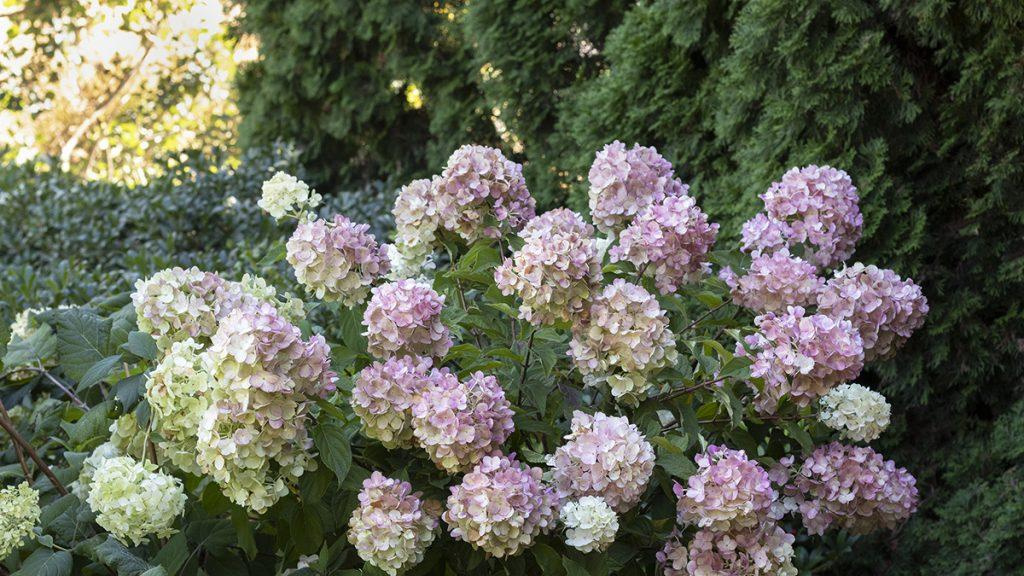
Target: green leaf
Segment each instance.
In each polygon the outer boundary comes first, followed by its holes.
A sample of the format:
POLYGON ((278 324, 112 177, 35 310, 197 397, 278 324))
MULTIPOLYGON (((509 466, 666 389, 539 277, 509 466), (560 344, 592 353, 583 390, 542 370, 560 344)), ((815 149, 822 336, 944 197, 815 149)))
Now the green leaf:
POLYGON ((98 560, 105 565, 115 569, 119 576, 138 576, 152 567, 147 562, 131 553, 125 546, 110 536, 106 541, 96 547, 95 552, 98 560))
POLYGON ((343 308, 338 311, 338 319, 341 330, 341 337, 344 345, 353 351, 359 354, 366 353, 367 349, 367 338, 363 336, 364 328, 362 322, 364 307, 361 306, 357 308, 343 308))
POLYGON ((329 419, 318 424, 313 431, 313 438, 316 446, 320 453, 321 460, 334 472, 339 482, 344 482, 352 463, 352 456, 350 444, 342 426, 337 420, 329 419))
MULTIPOLYGON (((162 566, 156 566, 145 571, 139 576, 169 576, 167 570, 162 566)), ((169 573, 174 575, 174 572, 169 573)))
POLYGON ((151 360, 155 360, 158 355, 158 349, 155 340, 147 333, 139 331, 134 331, 129 334, 124 348, 128 351, 142 359, 151 360))
POLYGON ((190 522, 185 529, 188 540, 196 547, 204 549, 212 554, 220 554, 224 552, 231 546, 235 545, 237 541, 235 530, 229 519, 209 518, 190 522))
POLYGON ((293 517, 290 529, 291 539, 298 551, 303 554, 311 554, 320 549, 324 539, 324 532, 321 518, 314 508, 304 507, 297 510, 293 517))
POLYGON ((13 338, 2 360, 3 366, 7 369, 14 367, 35 365, 54 357, 57 347, 57 339, 53 332, 46 326, 42 326, 31 333, 27 339, 13 338))
POLYGON ((45 548, 38 548, 27 558, 20 568, 13 576, 70 576, 73 564, 71 553, 65 550, 55 551, 45 548))
POLYGON ((567 576, 590 576, 590 575, 586 568, 568 556, 562 558, 562 562, 567 576))
POLYGON ((671 475, 677 479, 684 480, 688 478, 697 471, 697 467, 693 461, 683 453, 667 450, 660 447, 657 458, 657 464, 667 471, 671 475))
POLYGON ((561 576, 565 574, 565 569, 562 565, 561 560, 561 556, 550 546, 542 542, 537 542, 530 549, 540 568, 542 573, 546 576, 561 576))
POLYGON ((813 440, 809 433, 805 430, 796 422, 787 422, 782 426, 787 435, 795 440, 800 444, 801 448, 804 453, 810 453, 814 448, 813 440))
POLYGON ((257 555, 257 549, 252 527, 247 514, 243 509, 236 507, 231 510, 231 520, 236 532, 239 546, 251 560, 257 555))
POLYGON ((275 242, 267 253, 256 265, 260 268, 267 268, 272 266, 278 262, 283 260, 286 256, 287 251, 286 244, 282 242, 275 242))
POLYGON ((63 312, 58 316, 57 339, 57 350, 65 373, 72 379, 81 380, 94 365, 110 355, 109 342, 112 320, 108 318, 104 319, 92 312, 85 309, 70 309, 63 312))
POLYGON ((77 447, 89 445, 91 440, 98 438, 104 438, 109 436, 109 428, 112 422, 108 416, 113 402, 108 400, 93 407, 74 423, 62 422, 61 426, 67 433, 71 444, 77 447))
POLYGON ((164 569, 170 574, 176 574, 187 561, 190 554, 188 547, 186 538, 184 533, 178 533, 165 544, 161 548, 154 558, 154 562, 164 569))
POLYGON ((79 381, 78 390, 86 389, 104 380, 122 361, 122 356, 118 355, 109 356, 104 358, 89 368, 79 381))

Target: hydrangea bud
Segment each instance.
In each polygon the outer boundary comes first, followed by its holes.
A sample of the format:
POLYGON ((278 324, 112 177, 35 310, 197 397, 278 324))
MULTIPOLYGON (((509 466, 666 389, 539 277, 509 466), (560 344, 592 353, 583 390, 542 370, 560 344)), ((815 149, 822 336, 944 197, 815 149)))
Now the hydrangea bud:
POLYGON ((929 309, 927 300, 919 286, 909 279, 903 280, 893 271, 857 263, 852 266, 836 271, 817 298, 819 312, 837 318, 849 319, 862 336, 866 361, 891 357, 924 322, 929 309))
POLYGON ((658 203, 668 196, 684 196, 689 188, 675 177, 671 164, 660 155, 655 148, 636 145, 628 151, 622 142, 614 141, 597 153, 589 172, 589 204, 591 215, 598 229, 604 232, 613 233, 619 231, 653 204, 658 203))
POLYGON ((706 257, 715 240, 719 226, 715 224, 709 224, 707 215, 701 211, 692 197, 685 196, 668 196, 638 215, 619 235, 619 244, 610 250, 611 262, 628 261, 654 280, 659 292, 664 295, 675 292, 679 286, 697 282, 711 270, 706 257))
POLYGON ((146 397, 152 411, 155 431, 161 436, 158 444, 161 454, 182 470, 198 476, 202 473, 195 461, 196 447, 196 434, 202 415, 209 406, 208 393, 211 387, 211 379, 204 366, 203 347, 190 338, 174 344, 149 375, 146 386, 146 397))
POLYGON ((601 278, 601 263, 598 257, 593 227, 585 222, 580 215, 562 207, 530 220, 519 235, 525 239, 525 244, 494 271, 495 282, 504 295, 516 294, 522 301, 519 317, 534 324, 548 324, 558 321, 570 321, 582 312, 601 278))
POLYGON ((841 384, 830 391, 820 399, 820 408, 819 419, 830 428, 839 431, 844 438, 855 441, 869 442, 879 437, 890 423, 890 406, 883 395, 858 384, 841 384))
POLYGON ((736 355, 752 358, 751 376, 763 379, 764 385, 755 398, 755 406, 763 413, 774 413, 780 400, 787 395, 799 406, 806 406, 837 385, 856 378, 863 367, 863 351, 860 337, 848 320, 836 320, 822 314, 806 315, 802 307, 789 307, 786 312, 778 314, 770 312, 754 319, 759 331, 745 338, 743 343, 737 343, 736 355))
POLYGON ((421 357, 405 356, 391 358, 384 362, 376 362, 362 369, 356 376, 352 392, 351 404, 354 412, 360 419, 363 433, 368 437, 378 440, 387 448, 412 448, 413 436, 411 407, 419 400, 421 392, 437 385, 445 376, 433 368, 431 360, 421 357))
POLYGON ((153 465, 145 462, 138 462, 126 456, 104 460, 94 473, 87 503, 96 515, 96 522, 123 543, 137 546, 148 541, 149 535, 164 539, 177 531, 173 527, 174 520, 182 514, 187 499, 180 480, 157 471, 153 465))
POLYGON ((619 527, 618 519, 614 510, 601 498, 593 496, 585 496, 577 500, 568 502, 561 508, 560 518, 566 529, 566 544, 584 553, 606 550, 613 542, 619 527))
POLYGON ((0 489, 0 559, 5 558, 15 551, 19 549, 26 538, 32 535, 34 528, 39 521, 41 513, 39 505, 39 493, 30 487, 27 481, 20 484, 0 489))
POLYGON ((814 304, 819 293, 824 285, 824 279, 817 276, 816 266, 790 254, 787 248, 771 254, 763 254, 754 258, 746 274, 740 277, 729 267, 722 269, 720 276, 730 288, 733 302, 739 305, 761 313, 785 311, 789 306, 808 306, 814 304))
POLYGON ((355 306, 363 302, 373 282, 387 273, 390 267, 386 246, 379 246, 369 231, 368 224, 355 224, 343 215, 335 215, 333 221, 318 220, 300 223, 287 243, 287 260, 294 268, 297 280, 318 298, 328 301, 339 301, 346 306, 355 306))
POLYGON ((476 372, 468 380, 461 382, 451 373, 441 372, 422 390, 419 398, 412 408, 412 426, 417 443, 427 451, 429 457, 438 467, 451 473, 469 470, 485 455, 495 452, 514 430, 512 409, 495 377, 476 372))
POLYGON ((563 501, 588 496, 599 496, 619 513, 625 513, 638 503, 646 488, 654 468, 655 458, 653 449, 639 430, 624 417, 608 416, 599 412, 593 415, 576 410, 572 418, 570 434, 565 436, 566 442, 548 457, 548 465, 553 468, 553 482, 559 498, 563 501))
POLYGON ((364 314, 364 324, 367 330, 368 351, 377 358, 388 358, 394 355, 415 355, 443 357, 452 345, 448 328, 440 320, 445 297, 439 295, 429 286, 410 279, 405 279, 383 284, 372 289, 372 296, 364 314))
POLYGON ((310 190, 307 184, 290 175, 279 171, 269 180, 262 182, 262 195, 258 203, 259 207, 278 220, 293 212, 316 208, 323 199, 320 195, 310 190))
POLYGON ((435 538, 435 531, 439 524, 440 503, 432 500, 422 500, 419 492, 413 492, 410 483, 388 478, 375 471, 363 483, 363 487, 358 496, 359 505, 353 512, 349 522, 348 540, 354 546, 360 558, 392 576, 397 576, 421 562, 426 549, 435 538))
POLYGON ((723 446, 710 445, 706 451, 694 457, 699 470, 689 477, 686 488, 675 482, 674 492, 679 499, 677 507, 680 524, 693 524, 700 528, 715 531, 723 531, 745 529, 756 526, 767 516, 776 497, 767 472, 756 462, 749 459, 743 450, 733 450, 723 446))
POLYGON ((551 530, 555 522, 557 503, 551 489, 541 482, 542 472, 539 468, 523 466, 513 456, 485 456, 458 484, 451 487, 443 519, 449 525, 451 536, 498 558, 517 555, 531 545, 536 537, 551 530))
POLYGON ((704 576, 797 576, 798 572, 792 563, 794 551, 792 545, 796 538, 772 522, 761 526, 732 532, 722 532, 705 529, 696 532, 689 544, 684 545, 678 532, 671 537, 657 557, 664 570, 665 576, 699 575, 704 576))

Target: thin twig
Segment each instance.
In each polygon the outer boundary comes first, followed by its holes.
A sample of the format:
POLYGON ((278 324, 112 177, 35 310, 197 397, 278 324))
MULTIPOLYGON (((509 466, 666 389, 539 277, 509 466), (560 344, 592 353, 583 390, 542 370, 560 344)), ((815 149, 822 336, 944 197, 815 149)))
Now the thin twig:
POLYGON ((66 488, 55 475, 48 465, 40 458, 34 447, 23 438, 18 432, 11 421, 2 401, 0 401, 0 425, 12 439, 16 443, 20 443, 22 447, 29 455, 36 465, 47 477, 56 490, 62 495, 67 495, 68 492, 66 488))
MULTIPOLYGON (((468 307, 466 302, 462 285, 460 280, 456 278, 456 284, 458 291, 458 296, 462 307, 468 316, 469 312, 468 307)), ((483 344, 480 335, 475 327, 470 327, 470 331, 476 342, 478 348, 483 349, 483 344)))
POLYGON ((530 362, 534 338, 536 331, 535 329, 531 328, 530 334, 527 345, 527 348, 522 368, 520 383, 520 390, 523 386, 527 376, 528 367, 530 362))
POLYGON ((712 314, 726 305, 730 303, 731 299, 727 299, 715 307, 714 307, 709 310, 685 327, 680 331, 680 334, 687 332, 699 323, 712 314))
POLYGON ((710 385, 721 382, 729 378, 729 376, 724 376, 714 379, 698 383, 692 386, 673 391, 667 392, 652 398, 652 400, 660 402, 672 399, 704 388, 710 385))
POLYGON ((43 376, 47 379, 67 395, 70 400, 83 409, 88 410, 89 408, 87 404, 79 398, 76 394, 57 379, 44 368, 31 366, 23 366, 14 368, 0 375, 0 380, 5 379, 14 373, 24 371, 34 372, 43 376))

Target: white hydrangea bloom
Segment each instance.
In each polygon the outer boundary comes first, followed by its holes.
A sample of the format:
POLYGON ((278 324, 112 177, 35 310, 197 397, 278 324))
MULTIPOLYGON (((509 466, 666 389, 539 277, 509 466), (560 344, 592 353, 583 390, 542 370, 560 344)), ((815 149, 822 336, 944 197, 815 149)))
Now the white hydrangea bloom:
POLYGON ((262 184, 262 196, 257 205, 276 219, 281 219, 293 210, 312 209, 318 206, 322 199, 321 195, 311 191, 307 184, 290 175, 283 172, 277 172, 272 178, 262 184))
POLYGON ((98 446, 83 462, 81 470, 78 479, 70 487, 73 493, 82 501, 87 501, 93 477, 97 468, 108 459, 124 455, 114 442, 108 441, 98 446))
POLYGON ((861 385, 853 383, 840 385, 834 388, 821 398, 819 419, 829 427, 840 432, 843 437, 855 441, 869 442, 879 437, 889 424, 891 408, 884 396, 861 385))
POLYGON ((566 543, 584 553, 595 551, 603 551, 614 541, 619 525, 616 513, 612 509, 602 498, 594 496, 584 496, 578 500, 569 502, 562 507, 560 514, 561 521, 566 526, 566 543))
POLYGON ((399 280, 409 278, 422 282, 431 283, 426 274, 434 270, 435 266, 432 251, 425 254, 420 251, 410 250, 397 244, 386 244, 387 253, 391 266, 390 272, 386 275, 389 280, 399 280))
POLYGON ((10 329, 12 340, 16 335, 20 340, 25 340, 30 336, 31 330, 30 318, 43 310, 39 309, 26 309, 16 315, 13 323, 11 324, 10 329))
POLYGON ((172 525, 177 517, 182 514, 187 499, 180 480, 155 470, 151 464, 136 461, 129 457, 122 456, 104 460, 93 474, 92 485, 87 502, 96 515, 96 522, 123 543, 137 546, 148 541, 148 536, 167 537, 176 532, 172 525))
POLYGON ((26 481, 17 486, 11 486, 0 490, 0 559, 5 558, 20 547, 24 539, 31 534, 40 517, 39 496, 38 492, 31 488, 26 481))

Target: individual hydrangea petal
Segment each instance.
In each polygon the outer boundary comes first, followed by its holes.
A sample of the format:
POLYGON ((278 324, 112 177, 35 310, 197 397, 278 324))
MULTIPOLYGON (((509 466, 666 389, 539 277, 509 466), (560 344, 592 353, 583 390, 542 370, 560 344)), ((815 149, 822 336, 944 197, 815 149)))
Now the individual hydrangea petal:
POLYGON ((278 220, 293 212, 316 208, 322 199, 320 195, 310 190, 307 184, 290 175, 279 171, 269 180, 263 182, 261 199, 257 203, 259 207, 278 220))
POLYGON ((534 216, 535 202, 528 190, 522 175, 522 165, 508 160, 498 149, 475 145, 464 145, 454 152, 449 159, 441 175, 432 185, 433 198, 441 227, 460 236, 469 242, 485 237, 494 238, 499 236, 501 225, 516 231, 534 216))
POLYGON ((625 513, 638 503, 646 488, 654 468, 655 458, 653 449, 639 430, 624 417, 608 416, 599 412, 593 415, 576 410, 573 415, 570 434, 565 436, 566 442, 548 457, 548 464, 553 470, 553 481, 559 498, 563 501, 588 496, 598 496, 619 513, 625 513))
POLYGON ((348 540, 354 546, 360 558, 392 576, 397 576, 421 562, 426 549, 434 540, 441 510, 440 502, 429 500, 422 500, 419 492, 413 492, 410 483, 384 477, 380 472, 375 471, 363 483, 363 487, 358 496, 359 505, 353 512, 349 522, 348 540))
POLYGON ((754 319, 759 331, 737 344, 735 355, 752 358, 751 376, 763 379, 764 385, 755 398, 755 406, 763 413, 774 413, 782 397, 788 395, 798 406, 806 406, 839 384, 855 379, 863 368, 864 358, 860 336, 848 320, 837 320, 821 314, 807 315, 802 307, 790 307, 783 313, 770 312, 754 319))
POLYGON ((445 376, 433 369, 431 359, 409 356, 391 358, 384 362, 375 362, 361 370, 356 376, 352 392, 351 402, 354 413, 361 419, 363 432, 367 437, 379 440, 386 448, 413 447, 412 407, 419 399, 422 392, 437 385, 445 376))
POLYGON ((586 318, 573 327, 573 335, 568 352, 589 386, 608 381, 614 396, 624 402, 634 404, 641 398, 649 387, 646 376, 660 369, 674 365, 678 356, 675 346, 675 338, 669 327, 668 317, 660 307, 656 298, 641 287, 617 278, 593 299, 586 318))
POLYGON ((848 446, 835 442, 818 447, 796 471, 793 479, 786 489, 787 495, 795 501, 805 527, 813 534, 820 534, 833 525, 856 534, 864 534, 877 530, 893 530, 910 517, 917 507, 918 495, 915 478, 903 468, 897 468, 893 461, 885 459, 869 447, 848 446))
POLYGON ((440 320, 445 297, 439 295, 428 285, 409 279, 404 279, 383 284, 372 289, 372 296, 364 314, 364 324, 367 330, 368 351, 377 358, 388 358, 394 355, 417 355, 433 357, 443 357, 452 345, 448 328, 440 320))
POLYGON ((678 498, 678 519, 681 524, 693 524, 700 528, 715 531, 725 531, 753 528, 767 517, 776 496, 767 472, 756 462, 749 459, 743 450, 733 450, 723 446, 712 445, 695 458, 698 468, 697 472, 689 477, 686 488, 675 482, 674 492, 678 498))
POLYGON ((707 260, 707 255, 715 240, 719 226, 715 224, 709 224, 707 215, 701 211, 691 196, 668 196, 659 202, 654 203, 637 217, 620 233, 617 246, 610 249, 611 262, 628 261, 654 280, 659 292, 664 295, 675 292, 680 286, 696 282, 710 272, 710 264, 707 260))
POLYGON ((890 406, 883 395, 858 384, 841 384, 830 391, 820 399, 820 407, 819 420, 834 430, 840 431, 843 437, 850 440, 869 442, 879 437, 890 423, 890 406))
POLYGON ((430 458, 440 468, 452 473, 469 470, 485 455, 497 451, 514 429, 511 407, 495 377, 476 372, 467 380, 461 383, 452 373, 444 372, 432 378, 429 386, 425 386, 412 409, 412 426, 417 443, 426 450, 430 458))
POLYGON ((671 164, 660 155, 655 148, 636 145, 628 151, 622 142, 614 141, 597 153, 589 172, 589 205, 592 219, 599 230, 610 233, 617 232, 652 205, 670 196, 685 196, 689 188, 675 177, 671 164))
POLYGON ((126 456, 105 459, 94 472, 87 502, 96 515, 96 522, 123 543, 137 546, 148 541, 150 536, 165 538, 177 532, 173 527, 174 520, 182 514, 187 499, 180 480, 157 471, 150 463, 138 462, 126 456))
POLYGON ((41 513, 39 505, 39 493, 30 487, 27 481, 15 486, 10 486, 0 489, 0 559, 6 558, 12 553, 20 548, 24 540, 32 535, 34 529, 39 520, 41 513))
POLYGON ((674 533, 656 558, 663 567, 665 576, 684 576, 689 575, 712 576, 797 576, 798 572, 792 563, 794 552, 792 545, 796 538, 775 524, 770 522, 756 527, 730 532, 723 532, 706 529, 698 530, 687 546, 683 544, 681 534, 674 533))
POLYGON ((300 223, 286 245, 288 262, 294 268, 297 280, 317 297, 326 301, 339 301, 346 306, 355 306, 363 302, 373 282, 388 273, 390 266, 386 246, 378 246, 367 224, 355 224, 343 215, 336 215, 331 223, 322 219, 300 223))
POLYGON ((618 519, 614 510, 601 498, 593 496, 585 496, 577 500, 568 502, 561 508, 560 518, 566 529, 566 544, 584 553, 606 550, 613 542, 619 527, 618 519))
POLYGON ((461 483, 451 487, 443 519, 449 525, 451 536, 498 558, 517 555, 532 544, 537 536, 549 532, 555 523, 557 503, 551 488, 544 486, 541 480, 542 472, 539 468, 523 466, 513 456, 485 456, 472 470, 464 476, 461 483))
POLYGON ((746 274, 740 277, 729 267, 722 269, 720 276, 730 288, 733 302, 760 313, 785 311, 789 306, 809 306, 814 304, 818 295, 826 281, 818 276, 816 266, 790 254, 786 248, 771 254, 763 254, 754 258, 746 274))
POLYGON ((203 347, 191 339, 180 342, 175 342, 156 367, 149 374, 146 386, 146 397, 153 414, 154 428, 160 436, 158 444, 161 454, 182 470, 198 476, 202 473, 195 461, 197 431, 202 415, 209 406, 208 393, 212 387, 211 379, 204 366, 203 347))
POLYGON ((495 282, 504 295, 516 294, 522 301, 519 311, 519 317, 534 324, 548 324, 558 321, 570 321, 582 311, 601 279, 601 263, 598 257, 593 227, 585 222, 580 215, 567 209, 561 208, 546 213, 529 221, 519 235, 525 240, 524 245, 494 271, 495 282))
POLYGON ((849 319, 860 334, 864 344, 866 361, 891 357, 924 322, 929 309, 927 300, 919 286, 909 279, 903 280, 893 271, 857 263, 852 266, 836 271, 834 276, 828 281, 817 300, 819 312, 837 318, 849 319))

